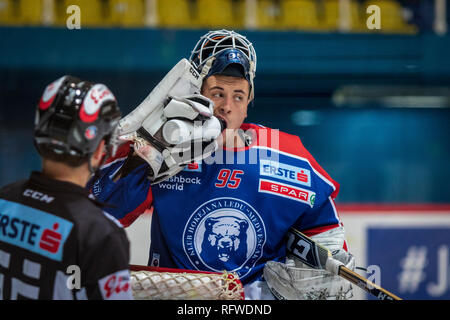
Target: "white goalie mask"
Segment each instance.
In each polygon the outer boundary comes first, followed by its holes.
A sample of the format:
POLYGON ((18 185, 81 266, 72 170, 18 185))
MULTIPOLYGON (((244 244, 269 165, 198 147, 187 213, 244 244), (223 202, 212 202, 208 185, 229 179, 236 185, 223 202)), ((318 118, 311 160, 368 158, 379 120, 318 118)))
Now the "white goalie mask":
POLYGON ((250 84, 250 100, 254 99, 254 80, 257 62, 256 52, 251 42, 245 37, 233 31, 223 30, 211 31, 202 36, 191 53, 189 60, 203 78, 204 79, 213 74, 220 73, 225 69, 227 65, 234 63, 242 66, 244 76, 250 84))

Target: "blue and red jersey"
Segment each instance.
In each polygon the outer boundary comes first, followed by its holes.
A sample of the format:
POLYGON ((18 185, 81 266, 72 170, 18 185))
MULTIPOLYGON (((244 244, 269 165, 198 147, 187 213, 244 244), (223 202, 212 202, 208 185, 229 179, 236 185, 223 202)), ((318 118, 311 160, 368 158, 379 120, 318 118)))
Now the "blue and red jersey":
POLYGON ((310 236, 342 225, 334 203, 340 187, 319 165, 301 143, 299 137, 254 124, 244 124, 241 129, 253 139, 249 146, 239 149, 220 149, 201 162, 187 165, 183 171, 165 181, 152 185, 147 177, 149 165, 143 163, 126 176, 114 182, 112 178, 121 167, 132 149, 129 145, 123 146, 118 156, 102 167, 102 177, 92 185, 91 190, 98 199, 113 206, 106 210, 127 226, 148 209, 153 209, 149 265, 165 267, 210 271, 232 271, 237 273, 244 284, 261 279, 264 265, 269 260, 283 261, 286 256, 286 232, 292 226, 310 236))

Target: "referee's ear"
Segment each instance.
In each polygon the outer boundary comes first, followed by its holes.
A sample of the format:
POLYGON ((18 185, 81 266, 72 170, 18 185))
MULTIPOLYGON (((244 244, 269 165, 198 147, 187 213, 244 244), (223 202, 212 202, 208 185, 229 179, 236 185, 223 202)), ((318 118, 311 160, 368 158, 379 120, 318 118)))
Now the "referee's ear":
POLYGON ((105 155, 105 140, 101 140, 99 144, 95 150, 91 158, 91 162, 92 161, 94 166, 97 166, 102 160, 105 155))

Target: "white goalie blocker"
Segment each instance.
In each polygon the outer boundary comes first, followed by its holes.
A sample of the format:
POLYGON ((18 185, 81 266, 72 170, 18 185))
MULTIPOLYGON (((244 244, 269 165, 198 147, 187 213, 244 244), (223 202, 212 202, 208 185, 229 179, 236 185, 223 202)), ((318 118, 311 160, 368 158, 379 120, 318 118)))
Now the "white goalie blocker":
POLYGON ((148 162, 152 170, 149 176, 152 183, 158 183, 176 174, 183 169, 186 164, 203 159, 211 154, 216 150, 218 145, 216 140, 225 128, 225 123, 213 116, 213 102, 200 94, 202 78, 185 58, 178 62, 142 102, 138 107, 120 121, 116 133, 116 139, 128 141, 133 141, 135 153, 148 162))
MULTIPOLYGON (((270 290, 277 299, 284 300, 347 300, 353 297, 352 286, 350 282, 324 269, 315 269, 310 267, 291 254, 288 254, 285 263, 273 261, 267 262, 264 271, 264 277, 270 290)), ((319 234, 310 238, 332 251, 333 257, 343 263, 349 269, 354 270, 355 266, 355 261, 354 257, 343 249, 345 231, 343 227, 338 227, 319 234)))

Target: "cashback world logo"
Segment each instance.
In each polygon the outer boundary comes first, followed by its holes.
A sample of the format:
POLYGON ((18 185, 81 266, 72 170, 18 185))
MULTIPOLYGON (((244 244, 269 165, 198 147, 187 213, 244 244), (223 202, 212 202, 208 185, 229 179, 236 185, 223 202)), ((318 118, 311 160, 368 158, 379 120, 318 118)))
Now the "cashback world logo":
POLYGON ((181 175, 177 175, 172 177, 171 177, 167 180, 156 185, 155 187, 160 187, 158 188, 165 189, 182 191, 184 190, 184 186, 185 184, 189 184, 200 185, 202 180, 198 177, 185 177, 181 175))

